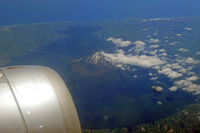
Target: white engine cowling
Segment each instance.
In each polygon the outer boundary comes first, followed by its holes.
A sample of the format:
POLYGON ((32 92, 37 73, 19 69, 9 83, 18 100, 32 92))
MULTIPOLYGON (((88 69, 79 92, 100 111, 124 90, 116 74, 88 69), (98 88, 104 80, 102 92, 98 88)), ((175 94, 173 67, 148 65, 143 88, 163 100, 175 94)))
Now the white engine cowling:
POLYGON ((0 133, 81 133, 81 129, 79 120, 76 109, 69 91, 64 82, 58 74, 53 70, 47 67, 39 66, 13 66, 13 67, 0 68, 0 133))

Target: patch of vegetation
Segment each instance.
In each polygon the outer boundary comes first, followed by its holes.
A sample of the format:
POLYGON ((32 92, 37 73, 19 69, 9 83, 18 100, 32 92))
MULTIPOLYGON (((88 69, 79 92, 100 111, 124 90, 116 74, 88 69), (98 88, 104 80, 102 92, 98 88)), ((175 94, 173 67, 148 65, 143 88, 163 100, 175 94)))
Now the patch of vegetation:
POLYGON ((42 46, 46 46, 59 39, 62 39, 67 37, 67 35, 61 34, 58 32, 64 29, 73 24, 67 23, 63 24, 63 23, 57 23, 53 24, 36 24, 22 25, 18 25, 6 26, 0 27, 0 66, 9 62, 11 58, 25 55, 29 52, 34 52, 41 48, 42 46))
POLYGON ((101 129, 97 130, 83 129, 83 133, 199 133, 200 131, 200 104, 191 104, 186 107, 181 111, 170 116, 164 119, 158 120, 150 123, 134 126, 135 127, 109 129, 101 129))

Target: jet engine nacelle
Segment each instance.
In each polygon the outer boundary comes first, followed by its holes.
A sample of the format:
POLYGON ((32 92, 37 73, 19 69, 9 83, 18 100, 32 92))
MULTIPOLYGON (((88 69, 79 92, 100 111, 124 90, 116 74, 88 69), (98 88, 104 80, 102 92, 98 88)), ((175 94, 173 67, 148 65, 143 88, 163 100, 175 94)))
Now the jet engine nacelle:
POLYGON ((47 67, 37 66, 13 66, 13 67, 0 68, 0 133, 81 133, 81 129, 79 120, 76 109, 69 91, 64 82, 58 74, 53 70, 47 67))

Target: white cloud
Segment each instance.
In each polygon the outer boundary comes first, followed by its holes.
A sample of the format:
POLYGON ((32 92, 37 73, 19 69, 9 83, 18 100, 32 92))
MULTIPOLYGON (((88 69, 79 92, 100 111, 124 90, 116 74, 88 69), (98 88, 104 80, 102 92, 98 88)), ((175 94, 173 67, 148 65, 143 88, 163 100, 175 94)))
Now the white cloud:
POLYGON ((169 45, 175 45, 179 43, 180 42, 173 42, 169 43, 169 45))
POLYGON ((182 89, 185 91, 191 92, 195 94, 200 94, 200 85, 195 84, 191 84, 193 85, 190 85, 182 89))
POLYGON ((124 54, 125 53, 124 50, 120 49, 117 49, 116 52, 119 53, 124 54))
POLYGON ((117 64, 114 66, 122 70, 126 70, 126 68, 121 64, 117 64))
POLYGON ((154 66, 153 69, 159 70, 161 68, 158 64, 157 66, 154 66))
POLYGON ((162 102, 161 101, 157 101, 156 103, 161 106, 162 104, 162 102))
POLYGON ((178 69, 178 73, 179 72, 184 74, 188 72, 187 71, 185 68, 182 68, 178 69))
POLYGON ((185 62, 189 64, 195 64, 199 63, 199 61, 194 59, 190 57, 189 57, 185 59, 185 62))
POLYGON ((163 90, 164 89, 160 86, 152 86, 153 90, 156 92, 162 92, 163 90))
POLYGON ((200 55, 200 51, 199 51, 195 53, 198 55, 200 55))
POLYGON ((147 75, 152 76, 153 76, 153 73, 150 73, 147 75))
POLYGON ((187 70, 190 71, 194 68, 194 66, 191 66, 187 67, 187 70))
POLYGON ((180 81, 175 81, 175 83, 174 83, 177 87, 181 88, 186 87, 193 84, 191 81, 185 80, 178 80, 180 81))
POLYGON ((160 55, 164 56, 167 56, 167 53, 163 53, 160 55))
POLYGON ((148 47, 153 48, 158 48, 160 46, 158 45, 151 45, 148 47))
POLYGON ((160 18, 150 18, 149 21, 160 21, 162 19, 160 18))
POLYGON ((168 20, 172 20, 169 18, 150 18, 149 21, 155 21, 168 20))
MULTIPOLYGON (((122 70, 127 70, 133 72, 135 71, 134 66, 136 66, 146 68, 150 68, 154 69, 158 72, 157 73, 165 75, 165 76, 174 81, 174 85, 168 88, 171 91, 176 91, 177 89, 181 89, 185 91, 195 93, 199 93, 200 95, 200 85, 196 84, 195 82, 199 80, 198 76, 196 73, 192 72, 193 69, 195 64, 199 63, 200 61, 195 59, 191 57, 183 57, 179 55, 175 54, 173 59, 169 58, 167 53, 165 49, 161 48, 163 49, 157 48, 160 46, 155 43, 161 42, 159 41, 161 40, 151 38, 150 40, 146 40, 146 42, 153 43, 155 44, 149 44, 148 48, 145 48, 145 42, 138 40, 134 42, 129 41, 125 41, 120 38, 112 38, 112 37, 107 39, 107 41, 112 41, 115 45, 116 43, 117 48, 116 52, 112 53, 100 52, 105 61, 105 62, 110 63, 117 68, 121 69, 122 70), (126 51, 129 51, 129 54, 126 53, 125 50, 120 49, 120 47, 126 47, 130 45, 133 45, 126 51), (134 51, 133 54, 130 52, 134 51)), ((157 80, 157 82, 159 82, 158 78, 155 74, 151 73, 148 73, 150 80, 157 80)), ((178 51, 183 52, 188 52, 189 50, 185 48, 179 48, 178 51)), ((175 45, 181 42, 172 42, 168 44, 171 45, 175 45)), ((159 86, 154 86, 151 88, 156 89, 160 89, 159 86)), ((134 79, 138 77, 138 75, 133 75, 134 79)), ((196 53, 200 55, 200 50, 196 53)))
POLYGON ((188 81, 197 81, 198 79, 198 77, 196 76, 192 76, 185 79, 188 81))
MULTIPOLYGON (((177 63, 174 63, 170 64, 170 66, 171 69, 175 69, 179 72, 182 73, 186 73, 188 71, 183 67, 181 66, 177 63)), ((169 65, 169 64, 168 63, 168 65, 169 65)))
POLYGON ((151 77, 150 80, 154 80, 154 81, 158 79, 158 77, 151 77))
POLYGON ((147 19, 143 19, 143 20, 140 21, 142 22, 147 22, 148 20, 147 19))
POLYGON ((179 48, 178 51, 183 52, 188 52, 189 50, 185 48, 179 48))
POLYGON ((136 45, 135 50, 137 52, 143 51, 144 50, 145 42, 138 40, 139 41, 135 41, 134 44, 136 45))
POLYGON ((139 45, 140 45, 144 46, 145 44, 146 43, 140 40, 136 41, 135 40, 134 44, 139 45))
POLYGON ((150 51, 149 54, 153 55, 157 55, 157 50, 153 50, 155 51, 150 51))
POLYGON ((181 37, 183 35, 179 33, 177 34, 176 35, 176 36, 181 37))
POLYGON ((184 27, 184 30, 191 31, 193 29, 189 27, 184 27))
POLYGON ((177 88, 180 88, 185 91, 194 93, 195 94, 200 94, 200 85, 194 83, 191 81, 196 81, 196 78, 198 77, 192 77, 194 76, 181 80, 177 81, 175 81, 174 84, 177 88))
POLYGON ((128 41, 124 41, 120 38, 115 38, 111 37, 107 39, 107 41, 111 41, 119 47, 126 47, 132 44, 131 41, 127 40, 128 41))
POLYGON ((191 92, 195 94, 200 94, 200 85, 194 84, 193 84, 189 86, 182 89, 185 91, 191 92))
POLYGON ((133 75, 134 79, 135 78, 139 77, 137 75, 133 75))
POLYGON ((159 52, 166 52, 166 50, 164 49, 160 49, 159 52))
POLYGON ((182 80, 176 81, 175 82, 174 84, 179 88, 183 88, 181 89, 188 92, 191 92, 195 94, 200 94, 200 85, 193 83, 193 82, 186 79, 182 80))
POLYGON ((173 86, 169 88, 168 88, 171 92, 172 90, 172 92, 177 90, 179 88, 177 86, 173 86))
POLYGON ((186 65, 187 65, 187 70, 192 70, 194 67, 194 65, 200 63, 200 60, 196 60, 191 57, 185 58, 179 56, 179 57, 174 60, 175 61, 177 61, 175 62, 183 66, 186 65))
POLYGON ((155 39, 151 38, 149 41, 149 43, 157 43, 161 41, 159 39, 155 39))
POLYGON ((184 68, 177 63, 172 63, 174 64, 170 64, 170 67, 173 69, 180 69, 184 68))
POLYGON ((188 76, 192 75, 196 75, 196 73, 192 72, 188 72, 187 75, 190 75, 188 76))
POLYGON ((104 56, 106 61, 107 61, 113 64, 122 64, 131 65, 143 67, 147 68, 162 64, 166 63, 165 62, 165 61, 160 60, 157 56, 150 56, 142 55, 140 56, 126 55, 123 53, 116 53, 112 54, 103 52, 101 52, 104 56))
POLYGON ((162 70, 158 70, 158 73, 163 74, 167 76, 172 79, 178 78, 184 75, 182 75, 182 74, 175 71, 168 67, 164 67, 162 70))
POLYGON ((176 57, 179 57, 179 55, 177 54, 173 55, 176 57))
POLYGON ((147 38, 150 38, 152 36, 148 35, 147 34, 147 38))

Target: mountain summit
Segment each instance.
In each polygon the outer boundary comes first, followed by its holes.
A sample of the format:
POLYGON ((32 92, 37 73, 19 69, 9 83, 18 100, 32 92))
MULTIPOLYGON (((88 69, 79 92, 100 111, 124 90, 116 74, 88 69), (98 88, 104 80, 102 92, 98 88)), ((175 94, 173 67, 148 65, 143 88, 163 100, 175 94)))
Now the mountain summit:
POLYGON ((105 60, 105 56, 104 56, 103 52, 97 52, 87 58, 85 62, 90 64, 101 65, 106 65, 111 64, 109 62, 105 60))

